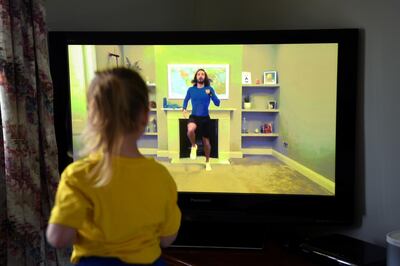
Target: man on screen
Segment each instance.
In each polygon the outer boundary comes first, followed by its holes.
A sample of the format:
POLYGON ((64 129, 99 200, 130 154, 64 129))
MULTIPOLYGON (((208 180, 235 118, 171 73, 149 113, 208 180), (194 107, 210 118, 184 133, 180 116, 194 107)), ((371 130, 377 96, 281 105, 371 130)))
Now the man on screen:
POLYGON ((211 171, 211 165, 209 161, 211 149, 210 141, 211 123, 208 107, 211 99, 216 106, 220 106, 220 102, 214 90, 210 85, 210 81, 205 70, 199 68, 196 72, 192 81, 193 86, 188 88, 186 96, 183 103, 183 116, 187 119, 187 109, 188 101, 191 100, 192 106, 192 112, 189 118, 187 128, 187 135, 191 143, 191 148, 190 159, 196 159, 197 150, 195 130, 198 128, 197 133, 201 135, 203 143, 205 156, 206 156, 206 170, 211 171))

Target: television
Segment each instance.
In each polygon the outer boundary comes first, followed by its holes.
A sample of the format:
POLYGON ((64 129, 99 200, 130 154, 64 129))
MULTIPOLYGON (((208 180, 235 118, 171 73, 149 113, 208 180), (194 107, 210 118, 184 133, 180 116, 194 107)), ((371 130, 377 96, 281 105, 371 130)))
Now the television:
MULTIPOLYGON (((140 73, 148 86, 150 98, 150 118, 148 127, 139 142, 141 152, 165 165, 176 181, 179 195, 178 202, 183 214, 181 232, 176 243, 191 246, 251 246, 262 241, 263 230, 284 224, 294 226, 299 224, 320 225, 352 224, 354 218, 355 142, 355 119, 357 80, 358 29, 325 29, 318 30, 202 31, 148 32, 49 32, 50 64, 54 87, 54 108, 60 172, 77 157, 80 144, 79 135, 86 122, 86 106, 85 91, 95 71, 116 66, 123 66, 135 69, 140 73), (187 136, 187 119, 182 112, 183 102, 196 70, 201 68, 207 72, 216 95, 220 101, 219 107, 212 100, 208 108, 210 117, 211 171, 205 171, 205 151, 202 138, 195 138, 198 145, 197 158, 190 158, 191 144, 187 136)), ((187 110, 191 113, 191 100, 187 110)))

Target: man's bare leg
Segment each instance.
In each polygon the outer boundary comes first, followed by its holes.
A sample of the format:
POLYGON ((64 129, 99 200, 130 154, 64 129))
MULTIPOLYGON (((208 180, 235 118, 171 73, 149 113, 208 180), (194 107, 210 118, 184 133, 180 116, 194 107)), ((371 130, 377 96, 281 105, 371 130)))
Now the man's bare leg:
POLYGON ((206 162, 210 162, 209 161, 210 156, 211 148, 210 142, 208 138, 203 137, 203 139, 202 137, 204 147, 204 151, 206 158, 206 162))
POLYGON ((195 131, 197 127, 197 126, 195 123, 191 122, 187 124, 187 135, 189 139, 192 146, 190 156, 191 159, 196 159, 197 154, 197 150, 196 139, 195 131))
POLYGON ((211 170, 211 165, 209 161, 210 157, 211 147, 210 142, 208 138, 203 137, 202 139, 203 141, 204 151, 206 158, 206 170, 209 171, 211 170))
POLYGON ((188 122, 187 129, 187 135, 191 143, 192 147, 196 145, 196 138, 195 131, 197 127, 197 125, 195 123, 191 122, 189 124, 188 122))

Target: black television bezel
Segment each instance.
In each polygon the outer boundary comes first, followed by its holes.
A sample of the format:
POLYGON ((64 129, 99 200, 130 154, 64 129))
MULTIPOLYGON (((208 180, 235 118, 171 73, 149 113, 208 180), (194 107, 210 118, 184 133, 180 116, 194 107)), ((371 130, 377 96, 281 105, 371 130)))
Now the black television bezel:
POLYGON ((67 46, 71 44, 122 45, 149 45, 162 44, 166 45, 183 44, 277 44, 312 43, 338 43, 337 109, 335 185, 335 196, 286 195, 266 194, 199 193, 179 192, 179 205, 183 213, 183 221, 233 221, 279 223, 312 223, 335 224, 351 224, 354 217, 355 143, 355 126, 357 79, 358 45, 359 29, 320 29, 318 30, 271 30, 249 31, 196 31, 152 32, 49 32, 50 67, 54 86, 54 104, 56 135, 59 154, 59 164, 60 172, 71 162, 72 140, 71 117, 69 89, 69 76, 67 46))

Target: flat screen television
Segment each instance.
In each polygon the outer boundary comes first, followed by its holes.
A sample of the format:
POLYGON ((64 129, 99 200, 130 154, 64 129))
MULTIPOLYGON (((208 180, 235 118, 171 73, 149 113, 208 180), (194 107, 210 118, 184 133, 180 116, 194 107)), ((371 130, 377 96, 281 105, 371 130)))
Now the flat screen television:
MULTIPOLYGON (((231 232, 244 232, 255 224, 269 225, 288 224, 350 224, 353 220, 353 197, 355 173, 355 118, 357 79, 358 29, 334 29, 330 30, 219 31, 135 32, 49 32, 50 65, 54 86, 56 131, 59 154, 60 172, 77 157, 80 144, 79 135, 86 123, 86 106, 85 91, 96 70, 119 66, 135 68, 147 83, 150 97, 150 121, 139 143, 141 153, 151 156, 167 167, 177 183, 180 207, 183 213, 183 228, 177 243, 193 245, 208 245, 210 228, 226 229, 231 232), (211 85, 220 101, 219 107, 212 100, 208 108, 210 116, 211 172, 205 169, 204 145, 201 138, 195 138, 198 146, 196 158, 190 158, 191 146, 187 136, 187 120, 182 113, 183 102, 196 70, 203 68, 211 79, 211 85)), ((225 244, 229 246, 229 239, 224 236, 225 244)), ((191 112, 191 100, 187 109, 191 112)))

